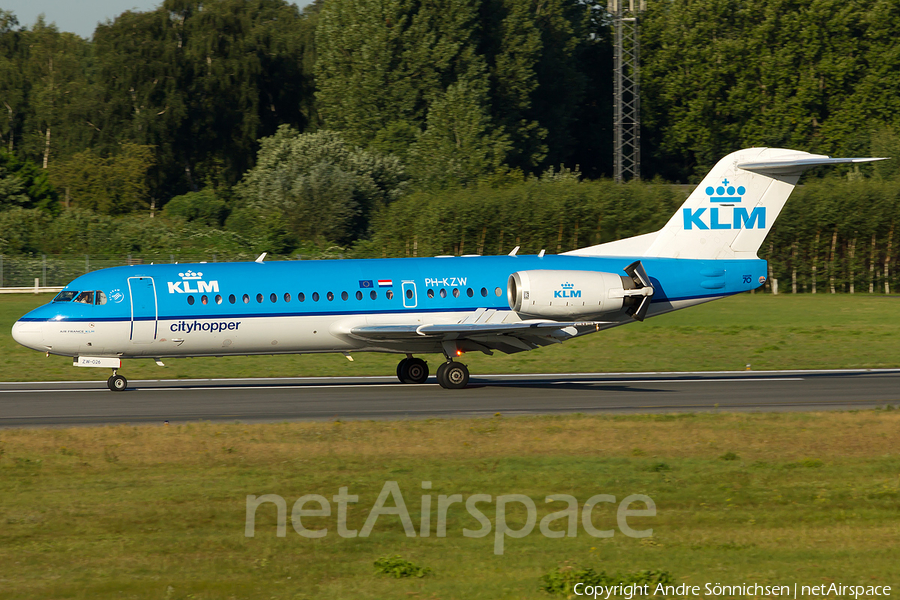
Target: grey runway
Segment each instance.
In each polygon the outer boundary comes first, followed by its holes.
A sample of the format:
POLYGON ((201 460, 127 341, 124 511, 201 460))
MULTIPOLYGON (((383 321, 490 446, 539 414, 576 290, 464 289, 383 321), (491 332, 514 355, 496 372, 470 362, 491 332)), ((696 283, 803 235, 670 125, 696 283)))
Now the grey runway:
POLYGON ((91 425, 123 423, 175 423, 201 420, 255 422, 298 420, 415 418, 529 414, 723 411, 761 411, 859 409, 900 403, 900 370, 873 370, 865 371, 830 371, 604 374, 487 375, 472 378, 466 390, 444 391, 431 377, 425 385, 404 385, 389 377, 186 380, 157 380, 131 381, 127 392, 109 392, 105 382, 50 382, 0 383, 0 427, 91 425))

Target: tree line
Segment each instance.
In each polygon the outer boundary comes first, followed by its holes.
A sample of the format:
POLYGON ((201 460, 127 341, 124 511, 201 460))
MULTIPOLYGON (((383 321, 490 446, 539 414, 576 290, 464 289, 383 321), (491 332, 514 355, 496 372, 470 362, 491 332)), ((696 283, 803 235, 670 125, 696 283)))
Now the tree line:
MULTIPOLYGON (((0 11, 0 253, 156 251, 166 245, 197 251, 265 251, 287 256, 339 246, 357 256, 506 252, 516 237, 525 250, 563 250, 655 229, 676 207, 682 192, 664 184, 696 182, 721 156, 742 146, 782 146, 837 155, 900 154, 900 54, 892 51, 900 21, 897 3, 820 0, 679 0, 651 3, 641 18, 643 151, 644 182, 617 186, 606 180, 612 168, 612 35, 605 3, 593 0, 318 0, 302 10, 284 0, 166 0, 151 12, 128 11, 99 26, 88 41, 42 20, 23 26, 10 11, 0 11)), ((801 290, 850 284, 875 263, 895 255, 891 166, 840 172, 825 186, 808 177, 766 243, 776 273, 788 272, 801 290), (851 223, 843 212, 866 197, 876 224, 851 223)))

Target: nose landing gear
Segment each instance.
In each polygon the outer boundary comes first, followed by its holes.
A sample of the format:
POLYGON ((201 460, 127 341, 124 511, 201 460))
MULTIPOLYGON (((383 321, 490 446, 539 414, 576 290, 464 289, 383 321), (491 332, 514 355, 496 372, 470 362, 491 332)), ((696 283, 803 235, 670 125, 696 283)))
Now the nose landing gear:
POLYGON ((115 369, 113 369, 113 374, 109 378, 107 382, 108 388, 112 391, 124 391, 127 387, 127 380, 123 375, 118 375, 115 369))

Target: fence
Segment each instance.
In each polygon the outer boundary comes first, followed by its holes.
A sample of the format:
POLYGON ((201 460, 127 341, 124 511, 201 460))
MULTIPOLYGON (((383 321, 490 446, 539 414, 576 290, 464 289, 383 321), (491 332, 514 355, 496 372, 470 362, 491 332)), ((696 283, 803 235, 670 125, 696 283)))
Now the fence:
POLYGON ((149 255, 145 254, 109 255, 83 255, 79 256, 65 255, 9 256, 0 255, 0 288, 34 288, 36 278, 41 288, 64 286, 77 277, 92 271, 110 267, 140 264, 219 262, 238 260, 254 260, 256 256, 244 255, 232 256, 213 253, 208 255, 149 255))
MULTIPOLYGON (((879 258, 873 249, 864 249, 856 255, 841 256, 839 249, 830 256, 825 252, 812 265, 801 265, 799 261, 785 260, 785 252, 770 244, 760 256, 770 261, 770 273, 764 291, 779 293, 833 293, 837 292, 862 293, 891 293, 900 287, 900 272, 893 266, 898 260, 891 261, 891 251, 879 258)), ((104 268, 140 264, 222 262, 255 260, 255 255, 229 255, 211 253, 207 254, 176 254, 162 255, 140 254, 114 255, 63 255, 7 256, 0 254, 0 288, 23 288, 34 289, 36 283, 41 288, 62 287, 81 275, 104 268)), ((341 258, 342 252, 309 256, 282 257, 269 255, 266 260, 341 258)))

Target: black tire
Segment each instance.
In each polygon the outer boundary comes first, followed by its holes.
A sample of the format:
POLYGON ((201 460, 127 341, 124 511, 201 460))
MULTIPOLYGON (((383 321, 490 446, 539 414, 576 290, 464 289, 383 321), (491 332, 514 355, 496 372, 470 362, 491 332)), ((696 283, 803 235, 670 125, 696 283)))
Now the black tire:
POLYGON ((401 383, 406 383, 404 371, 405 367, 409 360, 408 358, 404 358, 398 363, 396 371, 397 377, 401 383))
POLYGON ((118 375, 112 375, 108 380, 108 388, 112 391, 118 392, 123 391, 127 388, 127 380, 124 376, 118 375))
POLYGON ((445 362, 438 366, 436 373, 436 377, 438 382, 442 387, 447 387, 443 382, 443 377, 449 362, 445 362))
POLYGON ((467 367, 463 364, 455 362, 449 362, 446 366, 439 381, 442 386, 446 389, 461 389, 467 386, 469 379, 469 373, 467 367))
POLYGON ((411 359, 407 359, 402 374, 402 380, 404 383, 419 384, 425 383, 429 374, 428 366, 424 360, 417 358, 413 358, 411 359))

